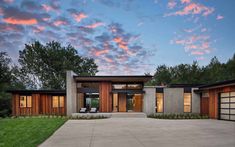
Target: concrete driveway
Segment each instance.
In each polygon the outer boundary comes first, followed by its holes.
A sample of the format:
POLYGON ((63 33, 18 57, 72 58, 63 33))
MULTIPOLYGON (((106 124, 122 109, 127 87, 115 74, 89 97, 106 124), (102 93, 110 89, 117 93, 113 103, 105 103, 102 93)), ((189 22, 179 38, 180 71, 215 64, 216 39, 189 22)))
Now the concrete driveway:
POLYGON ((48 139, 39 146, 44 147, 114 147, 154 147, 171 146, 189 147, 207 146, 205 147, 216 146, 220 147, 223 146, 230 147, 235 147, 235 122, 224 121, 214 120, 162 120, 147 118, 109 118, 111 119, 93 120, 69 120, 48 139))

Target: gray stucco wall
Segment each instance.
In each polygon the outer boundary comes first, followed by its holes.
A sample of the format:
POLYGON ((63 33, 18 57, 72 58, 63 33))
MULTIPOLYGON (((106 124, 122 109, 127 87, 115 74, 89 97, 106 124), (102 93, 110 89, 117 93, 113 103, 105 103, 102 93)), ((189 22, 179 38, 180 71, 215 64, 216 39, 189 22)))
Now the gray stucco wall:
POLYGON ((183 113, 184 111, 184 98, 183 100, 184 89, 182 88, 164 88, 164 113, 183 113))
POLYGON ((192 88, 192 113, 200 113, 200 94, 197 94, 193 92, 195 89, 199 89, 197 88, 192 88))
POLYGON ((149 87, 151 86, 147 87, 148 86, 144 87, 145 95, 144 93, 143 106, 143 113, 144 111, 147 115, 154 114, 155 112, 155 102, 156 104, 155 99, 156 91, 156 87, 149 87))
POLYGON ((77 92, 76 87, 76 83, 73 78, 74 75, 77 75, 72 71, 67 71, 66 74, 66 99, 67 109, 66 107, 67 111, 67 116, 70 116, 71 114, 76 112, 76 92, 77 94, 76 90, 77 92))

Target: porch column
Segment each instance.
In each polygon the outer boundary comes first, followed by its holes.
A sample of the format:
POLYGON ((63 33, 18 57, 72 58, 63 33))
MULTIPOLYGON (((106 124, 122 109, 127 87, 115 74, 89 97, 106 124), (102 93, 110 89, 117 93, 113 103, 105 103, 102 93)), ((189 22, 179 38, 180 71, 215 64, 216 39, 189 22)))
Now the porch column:
POLYGON ((112 110, 112 98, 111 93, 112 87, 111 82, 101 82, 99 85, 99 111, 102 112, 111 112, 112 110))
POLYGON ((66 74, 66 106, 67 116, 70 116, 71 114, 76 112, 76 97, 77 93, 76 82, 73 78, 73 76, 77 76, 76 75, 73 71, 67 71, 66 74))

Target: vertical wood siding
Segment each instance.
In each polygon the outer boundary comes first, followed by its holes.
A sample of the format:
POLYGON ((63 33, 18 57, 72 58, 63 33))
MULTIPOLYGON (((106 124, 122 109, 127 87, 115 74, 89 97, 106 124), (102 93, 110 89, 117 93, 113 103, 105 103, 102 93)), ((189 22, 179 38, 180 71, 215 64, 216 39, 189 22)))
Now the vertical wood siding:
POLYGON ((112 110, 112 97, 111 93, 112 87, 111 82, 101 82, 99 85, 99 111, 102 112, 111 112, 112 110))
POLYGON ((25 95, 23 94, 13 94, 12 97, 12 115, 16 116, 25 115, 65 115, 66 113, 66 98, 64 94, 64 107, 54 108, 52 108, 52 95, 50 94, 41 94, 33 93, 35 94, 31 94, 32 98, 32 106, 28 108, 21 108, 20 105, 20 95, 25 95))
POLYGON ((206 100, 202 99, 201 100, 201 112, 202 114, 207 111, 207 107, 206 109, 207 106, 209 110, 208 109, 209 116, 210 118, 217 119, 218 117, 218 108, 219 98, 219 94, 222 92, 228 92, 235 91, 235 86, 228 86, 220 88, 209 89, 209 100, 208 98, 209 107, 206 100), (202 111, 203 109, 203 113, 202 111))
POLYGON ((119 106, 118 104, 119 108, 119 112, 126 112, 127 111, 126 108, 126 94, 124 93, 119 93, 118 96, 118 100, 119 106))
POLYGON ((200 102, 200 110, 201 114, 205 115, 209 115, 209 97, 201 97, 200 102))

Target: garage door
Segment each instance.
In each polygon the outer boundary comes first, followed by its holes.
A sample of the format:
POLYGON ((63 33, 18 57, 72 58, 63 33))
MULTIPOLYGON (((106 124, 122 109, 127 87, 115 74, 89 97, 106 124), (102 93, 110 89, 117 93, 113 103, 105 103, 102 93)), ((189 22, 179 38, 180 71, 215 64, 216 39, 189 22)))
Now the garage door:
POLYGON ((220 119, 227 120, 231 120, 235 121, 235 92, 228 92, 226 93, 221 93, 220 96, 220 105, 219 103, 220 108, 219 106, 220 112, 219 110, 220 115, 220 119))

